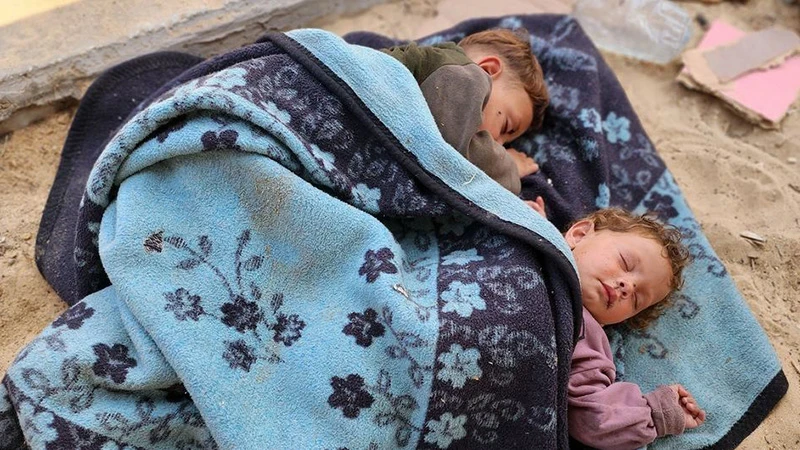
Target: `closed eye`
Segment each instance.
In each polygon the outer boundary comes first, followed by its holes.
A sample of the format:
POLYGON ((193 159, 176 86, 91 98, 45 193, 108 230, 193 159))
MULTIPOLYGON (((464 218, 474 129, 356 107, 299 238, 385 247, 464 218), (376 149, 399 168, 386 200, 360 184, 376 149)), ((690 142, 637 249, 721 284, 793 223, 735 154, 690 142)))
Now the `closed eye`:
MULTIPOLYGON (((634 308, 637 312, 639 309, 639 303, 638 296, 636 292, 636 288, 634 286, 633 299, 634 308)), ((630 267, 625 257, 620 253, 620 259, 622 260, 623 266, 626 272, 630 272, 630 267)))
POLYGON ((620 257, 623 263, 623 265, 626 271, 630 271, 630 266, 629 266, 627 261, 623 255, 621 254, 620 253, 620 257))

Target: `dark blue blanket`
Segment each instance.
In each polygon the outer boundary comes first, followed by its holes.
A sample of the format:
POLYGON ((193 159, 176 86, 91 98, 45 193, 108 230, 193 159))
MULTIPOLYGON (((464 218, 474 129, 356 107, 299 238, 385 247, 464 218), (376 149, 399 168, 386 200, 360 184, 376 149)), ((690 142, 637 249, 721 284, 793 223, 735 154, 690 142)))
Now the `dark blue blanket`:
MULTIPOLYGON (((565 391, 569 357, 578 325, 577 281, 557 232, 461 158, 443 148, 416 86, 386 59, 316 32, 269 36, 263 42, 202 63, 188 55, 154 54, 121 65, 96 81, 75 117, 37 239, 37 264, 65 301, 75 305, 21 353, 5 378, 0 410, 1 448, 14 448, 23 433, 33 448, 97 448, 117 442, 145 448, 221 448, 566 447, 565 391), (116 98, 149 98, 136 110, 116 98), (111 131, 135 113, 107 144, 111 131), (90 177, 88 168, 105 148, 90 177)), ((552 221, 560 228, 590 210, 610 205, 654 210, 687 233, 697 261, 687 273, 689 286, 676 307, 646 333, 612 335, 621 376, 646 387, 673 382, 685 383, 711 412, 709 423, 692 433, 655 444, 667 448, 731 448, 749 433, 785 392, 786 382, 770 347, 701 232, 677 187, 640 125, 614 75, 573 20, 562 16, 531 16, 469 21, 421 41, 453 40, 491 26, 527 27, 553 98, 542 133, 525 136, 513 145, 537 158, 542 172, 523 180, 523 198, 545 196, 552 221), (714 356, 692 344, 698 332, 716 336, 714 356), (719 332, 732 318, 740 327, 719 332), (745 338, 752 346, 730 345, 745 338)), ((394 43, 374 34, 354 33, 345 40, 374 48, 394 43)))

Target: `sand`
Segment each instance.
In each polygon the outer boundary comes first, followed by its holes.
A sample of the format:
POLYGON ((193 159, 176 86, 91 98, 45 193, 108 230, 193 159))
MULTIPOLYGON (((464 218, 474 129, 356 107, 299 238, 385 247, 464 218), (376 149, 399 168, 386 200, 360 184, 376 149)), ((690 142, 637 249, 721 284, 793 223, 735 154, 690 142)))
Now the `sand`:
MULTIPOLYGON (((704 231, 778 353, 790 385, 789 392, 740 449, 800 449, 800 393, 800 239, 800 162, 800 102, 796 102, 779 130, 767 131, 746 123, 710 96, 686 90, 674 81, 679 65, 657 66, 606 53, 606 59, 619 78, 643 124, 682 189, 704 231), (738 235, 749 230, 768 239, 763 248, 756 248, 738 235)), ((0 256, 0 373, 4 372, 17 352, 66 308, 38 272, 33 259, 36 232, 74 109, 70 109, 0 139, 0 256)), ((406 38, 420 37, 468 17, 524 12, 568 12, 571 0, 524 0, 493 2, 450 0, 409 0, 375 7, 356 16, 332 19, 315 25, 340 33, 360 29, 406 38)), ((782 0, 751 0, 748 4, 726 3, 711 6, 698 3, 681 3, 693 13, 701 12, 709 19, 724 17, 743 29, 758 29, 778 23, 800 33, 800 7, 786 5, 782 0)))

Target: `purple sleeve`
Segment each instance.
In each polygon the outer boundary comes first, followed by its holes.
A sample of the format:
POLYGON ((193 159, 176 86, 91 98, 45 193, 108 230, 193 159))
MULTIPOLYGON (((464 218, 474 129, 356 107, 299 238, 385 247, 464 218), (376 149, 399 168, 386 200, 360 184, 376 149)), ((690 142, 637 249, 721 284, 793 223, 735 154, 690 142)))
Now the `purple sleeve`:
POLYGON ((644 396, 652 410, 652 417, 659 436, 668 435, 675 435, 683 433, 685 429, 684 414, 676 394, 672 389, 667 386, 660 386, 660 387, 644 396))
POLYGON ((578 441, 597 448, 636 449, 651 443, 657 437, 667 434, 679 434, 683 432, 683 418, 677 395, 670 387, 663 386, 644 396, 637 384, 624 382, 614 382, 616 374, 607 339, 601 327, 584 310, 585 338, 577 343, 573 357, 568 389, 568 413, 569 433, 578 441))

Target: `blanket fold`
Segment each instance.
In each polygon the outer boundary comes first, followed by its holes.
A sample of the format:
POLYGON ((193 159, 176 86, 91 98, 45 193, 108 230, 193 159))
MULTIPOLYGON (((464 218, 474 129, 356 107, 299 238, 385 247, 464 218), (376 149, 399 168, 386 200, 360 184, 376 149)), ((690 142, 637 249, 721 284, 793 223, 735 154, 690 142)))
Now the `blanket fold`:
POLYGON ((372 33, 352 33, 342 40, 318 29, 267 35, 257 43, 204 62, 188 55, 153 54, 125 63, 117 74, 139 74, 139 78, 101 77, 94 87, 99 103, 83 102, 71 131, 46 211, 37 244, 37 262, 45 277, 72 306, 18 355, 0 386, 0 449, 16 449, 24 442, 34 449, 114 448, 568 448, 565 391, 572 347, 580 324, 579 288, 571 255, 558 230, 593 209, 614 205, 637 211, 652 210, 684 231, 695 259, 677 303, 648 331, 609 330, 620 378, 650 390, 660 384, 682 382, 709 412, 708 423, 683 435, 657 440, 652 448, 733 448, 752 431, 786 391, 786 380, 772 348, 704 236, 681 193, 640 124, 616 78, 574 20, 567 16, 538 15, 470 20, 419 41, 423 44, 453 40, 490 27, 527 28, 552 96, 543 129, 511 144, 536 158, 541 172, 523 179, 523 199, 545 196, 552 225, 482 173, 442 140, 413 77, 392 58, 370 49, 399 43, 372 33), (103 101, 132 94, 143 101, 139 106, 103 101))

